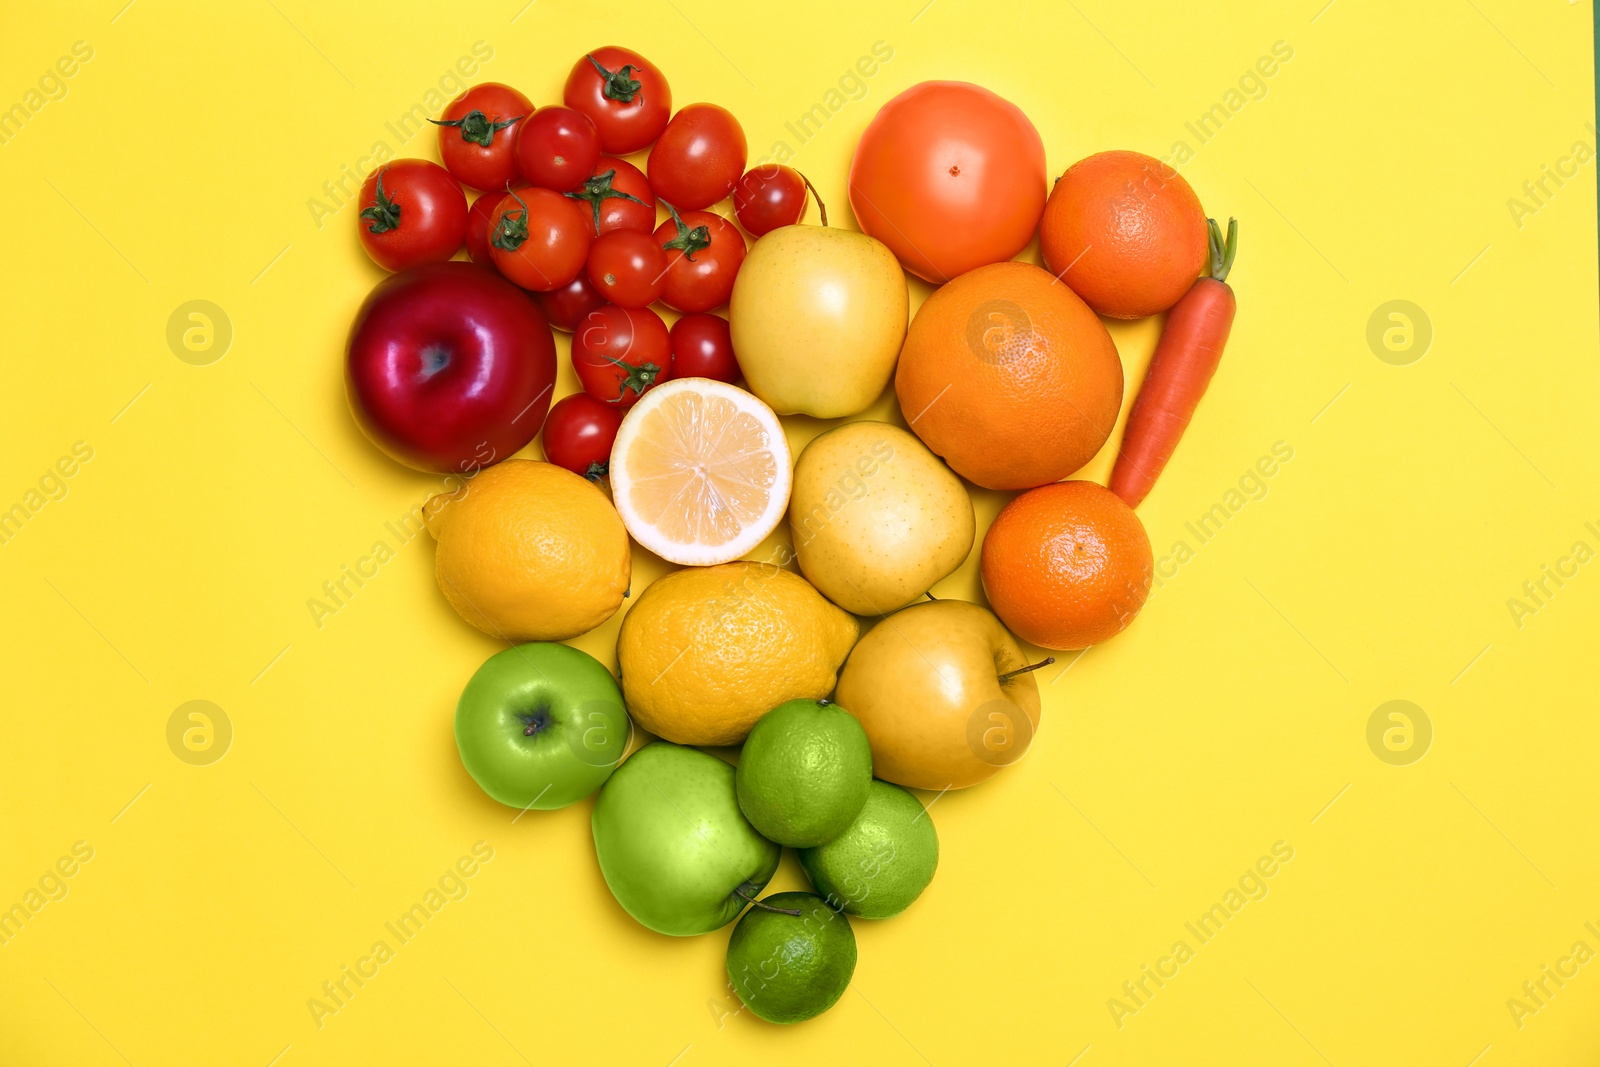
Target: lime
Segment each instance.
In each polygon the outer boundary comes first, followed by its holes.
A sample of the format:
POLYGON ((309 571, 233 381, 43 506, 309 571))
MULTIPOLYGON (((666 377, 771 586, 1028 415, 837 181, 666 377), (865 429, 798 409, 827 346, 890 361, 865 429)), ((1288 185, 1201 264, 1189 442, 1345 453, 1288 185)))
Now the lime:
POLYGON ((744 815, 762 835, 783 845, 801 848, 825 844, 847 829, 866 803, 871 780, 871 748, 865 732, 853 715, 825 700, 795 699, 782 704, 765 714, 750 731, 743 748, 736 777, 738 800, 744 815))
POLYGON ((727 974, 742 1002, 758 1017, 773 1023, 795 1023, 817 1016, 833 1005, 849 985, 857 959, 856 941, 847 918, 830 908, 822 898, 802 891, 770 895, 748 910, 735 926, 727 949, 727 974))
POLYGON ((838 837, 822 846, 800 850, 799 857, 811 883, 832 905, 852 915, 873 919, 889 918, 906 909, 930 883, 938 864, 938 839, 932 820, 916 797, 900 787, 874 779, 865 805, 853 823, 838 837))

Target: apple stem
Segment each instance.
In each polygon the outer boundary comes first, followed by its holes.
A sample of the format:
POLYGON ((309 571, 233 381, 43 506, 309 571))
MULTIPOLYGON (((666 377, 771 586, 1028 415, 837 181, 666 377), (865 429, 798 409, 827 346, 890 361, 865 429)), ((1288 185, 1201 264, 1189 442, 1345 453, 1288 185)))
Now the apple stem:
POLYGON ((826 205, 815 188, 803 172, 797 171, 807 189, 809 189, 818 206, 820 222, 823 227, 828 227, 826 205))
POLYGON ((930 591, 925 591, 925 595, 929 601, 937 602, 938 598, 933 595, 930 591))
POLYGON ((1017 676, 1037 670, 1054 663, 1056 657, 1050 656, 1040 661, 999 675, 998 680, 999 684, 1004 685, 1017 676))
POLYGON ((734 890, 734 894, 754 906, 770 911, 789 915, 795 917, 801 917, 803 913, 797 909, 790 909, 778 908, 763 902, 750 895, 742 885, 734 890))

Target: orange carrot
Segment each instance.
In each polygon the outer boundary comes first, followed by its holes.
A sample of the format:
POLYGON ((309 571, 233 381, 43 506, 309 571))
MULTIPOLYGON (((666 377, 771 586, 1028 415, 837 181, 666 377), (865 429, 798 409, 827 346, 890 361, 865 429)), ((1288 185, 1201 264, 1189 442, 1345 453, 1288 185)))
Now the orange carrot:
POLYGON ((1237 251, 1237 221, 1230 219, 1226 240, 1215 220, 1208 220, 1210 252, 1208 270, 1171 309, 1126 426, 1122 445, 1108 487, 1131 507, 1136 507, 1147 495, 1173 453, 1219 363, 1238 307, 1233 291, 1225 282, 1237 251))

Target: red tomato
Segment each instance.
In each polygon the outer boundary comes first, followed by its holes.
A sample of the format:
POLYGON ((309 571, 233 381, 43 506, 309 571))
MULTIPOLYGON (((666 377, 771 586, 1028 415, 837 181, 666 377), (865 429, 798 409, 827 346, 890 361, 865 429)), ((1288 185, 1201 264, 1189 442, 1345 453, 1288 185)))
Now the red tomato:
POLYGON ((598 128, 604 151, 610 154, 624 154, 645 148, 659 137, 671 114, 671 92, 666 79, 654 66, 637 53, 616 46, 608 46, 594 51, 577 61, 568 76, 563 95, 564 105, 587 114, 598 128))
POLYGON ((594 173, 580 188, 565 195, 587 203, 592 217, 593 233, 597 236, 618 229, 631 229, 649 233, 654 229, 656 198, 644 174, 628 161, 603 156, 595 166, 594 173))
MULTIPOLYGON (((482 266, 493 268, 493 261, 489 251, 490 227, 493 214, 505 194, 491 190, 480 195, 473 201, 469 211, 465 237, 465 243, 470 259, 482 266)), ((520 192, 528 187, 519 183, 513 187, 520 192)))
MULTIPOLYGON (((810 182, 799 172, 786 166, 767 164, 751 169, 741 178, 734 190, 734 205, 739 222, 754 236, 759 237, 778 228, 799 223, 806 212, 810 182)), ((818 202, 822 226, 827 226, 826 212, 819 197, 818 202)))
POLYGON ((622 419, 622 411, 617 407, 597 400, 585 393, 579 392, 565 397, 551 408, 544 423, 542 444, 547 461, 598 482, 607 473, 611 449, 622 419))
POLYGON ((528 98, 515 89, 501 83, 485 82, 469 88, 447 106, 441 120, 429 120, 439 127, 440 155, 447 170, 463 184, 483 190, 503 190, 517 175, 513 153, 516 131, 510 128, 534 110, 528 98))
POLYGON ((1037 130, 1019 108, 986 89, 964 82, 943 81, 919 83, 888 102, 870 122, 855 151, 849 177, 850 201, 862 231, 886 244, 910 272, 937 284, 982 265, 1009 260, 1027 246, 1038 226, 1046 200, 1045 152, 1037 130))
POLYGON ((500 200, 491 219, 490 253, 496 268, 507 278, 526 289, 547 292, 565 287, 582 271, 591 239, 587 220, 575 202, 551 190, 530 187, 520 192, 510 191, 500 200))
POLYGON ((701 312, 682 315, 670 330, 673 375, 678 378, 704 377, 732 384, 738 381, 741 371, 734 352, 728 320, 701 312))
POLYGON ((731 294, 736 275, 746 255, 745 243, 736 226, 721 216, 705 211, 686 212, 681 217, 669 206, 670 217, 656 229, 655 238, 668 252, 669 258, 661 299, 671 307, 687 312, 703 312, 724 304, 731 294))
POLYGON ((662 319, 650 308, 630 308, 608 305, 589 313, 582 322, 572 341, 572 360, 579 380, 587 395, 621 410, 631 407, 646 390, 672 377, 670 334, 662 319))
POLYGON ((546 292, 538 292, 531 294, 553 327, 566 332, 574 332, 582 320, 592 311, 605 305, 606 300, 595 288, 583 270, 566 286, 546 292))
POLYGON ((585 114, 566 107, 550 106, 541 108, 522 121, 518 129, 514 149, 517 167, 522 176, 533 185, 564 192, 579 188, 592 173, 601 155, 601 142, 593 121, 585 114))
POLYGON ((465 195, 459 183, 442 167, 428 160, 402 159, 384 165, 367 177, 361 189, 358 223, 360 240, 371 259, 389 271, 397 271, 421 264, 448 261, 461 246, 466 232, 468 210, 465 195))
POLYGON ((697 210, 706 208, 729 195, 743 172, 747 156, 746 137, 736 118, 723 107, 699 102, 683 108, 674 116, 651 151, 647 161, 649 181, 658 198, 671 203, 680 210, 697 210))
POLYGON ((587 275, 599 293, 612 303, 625 307, 636 308, 646 307, 660 298, 668 260, 667 253, 652 234, 625 228, 601 235, 591 245, 587 261, 587 275))

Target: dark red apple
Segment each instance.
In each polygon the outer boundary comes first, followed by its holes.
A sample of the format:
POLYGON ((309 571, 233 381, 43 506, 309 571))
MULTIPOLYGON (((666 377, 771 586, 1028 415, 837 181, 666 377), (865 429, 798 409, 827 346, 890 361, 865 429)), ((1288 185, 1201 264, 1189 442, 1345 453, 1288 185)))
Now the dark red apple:
POLYGON ((528 294, 492 272, 468 262, 455 261, 422 266, 395 274, 378 283, 362 304, 349 334, 346 367, 347 392, 353 415, 369 438, 393 459, 421 470, 467 472, 507 459, 537 436, 549 407, 556 374, 556 353, 552 333, 545 317, 528 294))

